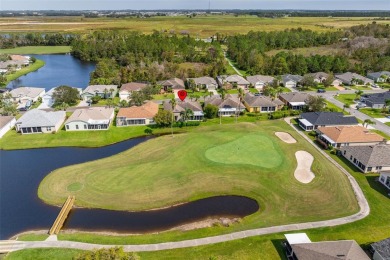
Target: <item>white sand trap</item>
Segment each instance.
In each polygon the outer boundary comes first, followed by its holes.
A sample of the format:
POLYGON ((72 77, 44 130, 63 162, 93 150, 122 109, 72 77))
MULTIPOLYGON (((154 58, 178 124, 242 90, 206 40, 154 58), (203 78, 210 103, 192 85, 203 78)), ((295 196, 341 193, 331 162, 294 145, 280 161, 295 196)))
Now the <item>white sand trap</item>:
POLYGON ((309 153, 305 151, 297 151, 295 154, 297 161, 297 167, 294 173, 294 177, 300 182, 306 184, 311 182, 315 177, 314 173, 311 170, 311 166, 314 160, 314 157, 309 153))
POLYGON ((283 132, 275 132, 275 135, 284 142, 290 144, 298 142, 293 138, 289 133, 283 132))

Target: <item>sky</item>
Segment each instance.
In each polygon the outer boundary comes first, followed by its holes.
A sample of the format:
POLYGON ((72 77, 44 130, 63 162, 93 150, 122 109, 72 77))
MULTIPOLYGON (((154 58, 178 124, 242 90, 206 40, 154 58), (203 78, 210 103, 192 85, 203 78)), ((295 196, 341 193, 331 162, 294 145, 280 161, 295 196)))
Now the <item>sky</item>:
MULTIPOLYGON (((147 9, 157 10, 158 9, 208 9, 209 0, 126 0, 0 0, 0 10, 113 10, 130 9, 134 10, 147 9)), ((211 9, 293 9, 326 10, 390 10, 390 0, 273 0, 211 0, 211 9)))

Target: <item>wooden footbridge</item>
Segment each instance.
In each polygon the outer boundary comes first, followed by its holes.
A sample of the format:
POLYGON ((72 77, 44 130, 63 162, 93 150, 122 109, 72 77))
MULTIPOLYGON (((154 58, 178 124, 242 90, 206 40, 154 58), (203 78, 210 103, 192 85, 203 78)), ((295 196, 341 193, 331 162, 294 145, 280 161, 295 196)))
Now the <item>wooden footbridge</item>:
POLYGON ((59 214, 53 224, 49 232, 50 235, 57 234, 58 234, 62 227, 69 214, 69 213, 73 206, 75 200, 75 196, 68 196, 68 197, 63 206, 59 214))

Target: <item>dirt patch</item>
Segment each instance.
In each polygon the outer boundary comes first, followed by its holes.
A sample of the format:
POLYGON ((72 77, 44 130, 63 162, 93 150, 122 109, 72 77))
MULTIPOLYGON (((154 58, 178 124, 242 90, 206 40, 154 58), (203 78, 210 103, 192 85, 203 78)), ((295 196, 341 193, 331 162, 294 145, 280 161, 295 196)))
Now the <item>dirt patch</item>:
POLYGON ((223 226, 228 227, 235 223, 239 223, 241 219, 237 218, 230 219, 228 218, 219 218, 217 219, 208 219, 201 221, 196 222, 187 224, 173 228, 172 230, 186 231, 198 229, 211 227, 216 226, 223 226))
POLYGON ((300 182, 306 184, 311 182, 315 177, 314 173, 311 170, 311 166, 314 160, 314 157, 309 153, 305 151, 297 151, 295 154, 297 161, 297 167, 294 173, 294 177, 300 182))
POLYGON ((281 140, 286 143, 290 144, 297 143, 296 139, 293 138, 289 133, 283 132, 275 132, 275 135, 281 140))

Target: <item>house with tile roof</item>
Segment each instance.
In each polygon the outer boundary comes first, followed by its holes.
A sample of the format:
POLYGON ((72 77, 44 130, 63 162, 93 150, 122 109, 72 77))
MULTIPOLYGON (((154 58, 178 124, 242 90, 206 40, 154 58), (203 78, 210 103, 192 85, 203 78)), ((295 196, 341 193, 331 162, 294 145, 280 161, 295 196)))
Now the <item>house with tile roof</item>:
POLYGON ((222 76, 217 76, 217 82, 220 88, 230 89, 237 88, 248 89, 250 84, 246 79, 241 76, 237 75, 220 75, 222 76))
POLYGON ((231 116, 239 114, 241 112, 245 111, 245 107, 243 103, 236 97, 229 94, 227 95, 226 95, 225 99, 223 99, 219 96, 214 95, 214 96, 206 98, 205 103, 205 105, 210 104, 219 107, 218 116, 231 116))
POLYGON ((90 85, 85 89, 81 95, 82 99, 86 101, 90 100, 95 96, 100 96, 100 97, 105 99, 107 98, 111 98, 115 97, 118 91, 118 86, 116 85, 90 85))
POLYGON ((282 75, 282 80, 284 87, 291 88, 296 88, 298 84, 302 81, 303 77, 299 75, 284 74, 286 75, 282 75))
POLYGON ((248 93, 249 94, 246 94, 243 100, 244 104, 246 108, 249 112, 262 113, 274 112, 280 110, 284 105, 284 103, 278 99, 273 100, 269 97, 265 96, 256 96, 252 94, 248 93))
POLYGON ((362 95, 361 100, 363 102, 369 107, 371 107, 377 109, 381 109, 385 106, 385 102, 386 100, 390 100, 390 91, 386 91, 388 92, 376 93, 370 94, 366 94, 362 95))
POLYGON ((279 99, 287 106, 291 109, 296 110, 301 110, 306 107, 306 103, 310 95, 308 93, 300 92, 290 92, 288 93, 282 93, 279 95, 279 99))
POLYGON ((168 80, 158 81, 160 82, 156 83, 162 87, 162 92, 165 92, 177 90, 183 90, 185 89, 185 85, 183 80, 178 78, 173 78, 168 80))
POLYGON ((29 108, 32 104, 32 103, 36 102, 41 98, 43 97, 45 93, 45 89, 43 88, 27 87, 20 87, 11 90, 10 93, 14 102, 17 104, 17 109, 20 110, 27 108, 29 108))
POLYGON ((172 111, 172 107, 170 103, 166 101, 163 105, 164 110, 166 110, 172 112, 173 112, 175 120, 176 121, 180 121, 182 118, 182 114, 186 109, 190 109, 193 113, 193 116, 192 116, 187 120, 192 121, 201 121, 204 119, 204 115, 202 107, 199 102, 193 101, 186 101, 176 100, 176 105, 173 111, 172 111))
POLYGON ((347 73, 335 74, 335 78, 341 80, 342 83, 346 85, 352 86, 357 85, 373 85, 374 83, 374 81, 373 80, 360 75, 356 73, 349 72, 345 72, 347 73))
MULTIPOLYGON (((329 76, 330 75, 324 72, 318 72, 316 73, 311 73, 304 75, 306 76, 310 76, 314 78, 314 82, 319 83, 319 84, 324 82, 329 76)), ((342 81, 336 78, 335 77, 331 85, 334 86, 338 86, 342 84, 342 81)))
POLYGON ((358 169, 364 173, 371 172, 390 171, 390 145, 384 144, 376 144, 378 145, 358 146, 344 146, 340 148, 340 153, 348 160, 355 165, 358 169))
POLYGON ((386 81, 389 77, 390 79, 390 72, 388 71, 382 71, 378 72, 374 72, 370 73, 367 74, 367 78, 374 80, 374 82, 379 83, 387 82, 386 81))
POLYGON ((65 123, 65 127, 66 131, 78 131, 99 130, 105 130, 109 129, 111 123, 114 118, 114 108, 102 107, 89 107, 87 108, 76 109, 73 113, 67 120, 65 123))
POLYGON ((331 145, 336 148, 339 148, 343 146, 354 146, 373 145, 386 142, 386 139, 379 135, 375 133, 370 131, 366 128, 361 126, 337 126, 333 127, 320 127, 316 129, 317 135, 317 140, 322 143, 326 146, 331 145))
POLYGON ((285 247, 287 259, 298 260, 367 260, 371 259, 368 256, 358 244, 355 240, 321 241, 323 242, 313 242, 309 239, 305 233, 298 233, 294 234, 285 234, 286 240, 285 247))
MULTIPOLYGON (((380 174, 379 178, 379 182, 383 184, 386 188, 390 190, 390 171, 381 171, 380 174)), ((389 251, 388 249, 389 253, 388 256, 390 259, 390 240, 389 243, 389 251)))
POLYGON ((187 84, 192 79, 199 90, 203 89, 212 90, 216 90, 218 87, 218 85, 215 79, 211 77, 205 76, 207 77, 189 78, 187 80, 187 84))
POLYGON ((116 126, 121 127, 126 126, 143 125, 147 125, 154 124, 154 119, 159 110, 159 105, 151 101, 150 101, 140 106, 134 106, 126 108, 120 108, 117 115, 116 120, 116 126))
POLYGON ((0 116, 0 138, 1 138, 10 130, 15 126, 16 122, 16 120, 14 116, 0 116))
POLYGON ((275 79, 275 78, 271 76, 261 75, 255 75, 253 76, 247 76, 246 78, 249 83, 260 92, 263 90, 264 86, 265 86, 272 83, 275 79))
POLYGON ((65 120, 66 116, 66 111, 46 111, 37 109, 33 109, 28 111, 21 116, 17 121, 15 125, 17 132, 24 134, 47 133, 52 133, 58 131, 65 120))
POLYGON ((147 83, 131 82, 122 85, 119 91, 119 95, 121 102, 122 100, 129 101, 132 93, 140 91, 148 86, 148 84, 147 83))
POLYGON ((299 126, 305 130, 305 131, 309 131, 317 129, 319 127, 337 126, 358 125, 358 121, 356 117, 352 116, 347 116, 340 112, 306 112, 301 114, 298 120, 299 126))

